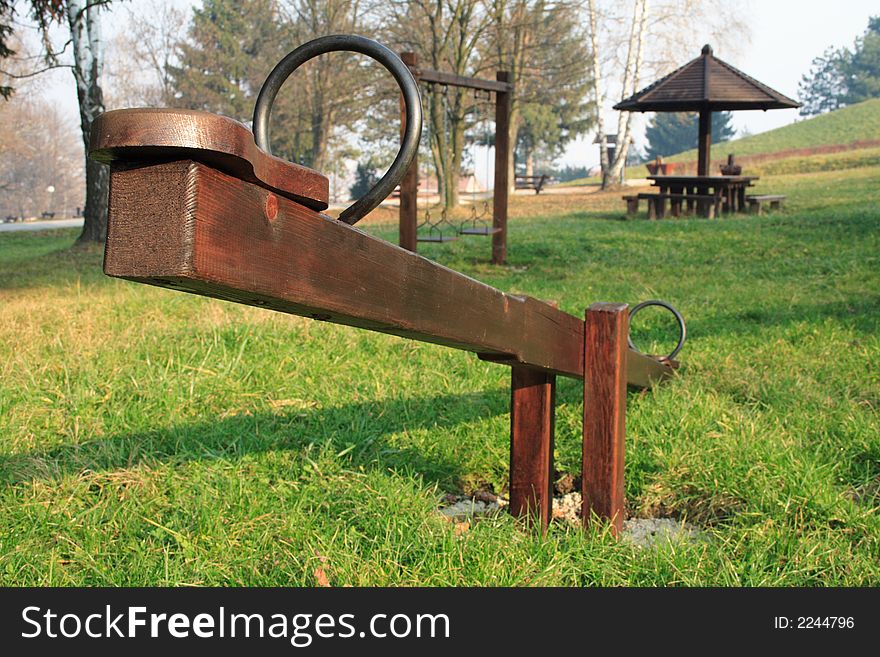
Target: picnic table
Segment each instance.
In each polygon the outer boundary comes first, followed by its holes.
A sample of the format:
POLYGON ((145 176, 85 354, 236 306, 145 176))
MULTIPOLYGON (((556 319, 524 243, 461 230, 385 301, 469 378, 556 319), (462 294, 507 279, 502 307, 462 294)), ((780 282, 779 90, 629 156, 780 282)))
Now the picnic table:
POLYGON ((746 189, 759 179, 757 176, 731 175, 705 176, 677 175, 658 175, 646 177, 660 190, 655 199, 649 199, 649 215, 653 211, 658 218, 665 215, 666 200, 670 201, 672 216, 679 216, 684 205, 689 213, 695 210, 703 216, 708 217, 716 216, 721 212, 743 212, 747 211, 746 189))

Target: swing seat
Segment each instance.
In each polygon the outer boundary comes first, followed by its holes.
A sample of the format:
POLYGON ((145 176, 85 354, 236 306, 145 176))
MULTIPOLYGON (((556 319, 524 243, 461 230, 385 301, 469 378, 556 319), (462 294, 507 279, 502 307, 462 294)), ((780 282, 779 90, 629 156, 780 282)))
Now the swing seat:
POLYGON ((417 242, 440 243, 450 242, 458 240, 457 236, 429 235, 425 236, 417 236, 417 242))
POLYGON ((459 230, 459 235, 474 236, 487 236, 495 234, 501 231, 501 229, 496 227, 472 227, 459 230))

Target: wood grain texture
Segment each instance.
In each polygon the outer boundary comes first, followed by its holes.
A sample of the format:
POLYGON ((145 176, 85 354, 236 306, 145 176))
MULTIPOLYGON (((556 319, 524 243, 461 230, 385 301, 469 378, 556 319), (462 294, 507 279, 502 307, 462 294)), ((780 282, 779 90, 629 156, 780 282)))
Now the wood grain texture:
POLYGON ((423 69, 404 60, 410 66, 410 70, 415 78, 426 82, 473 89, 480 90, 502 92, 509 92, 513 91, 513 85, 508 81, 495 81, 470 77, 428 69, 423 69))
POLYGON ((106 248, 105 269, 106 274, 388 333, 496 356, 505 362, 527 364, 535 368, 579 376, 583 369, 581 320, 528 297, 510 295, 280 197, 260 187, 236 179, 197 162, 182 161, 113 172, 110 197, 110 229, 106 248), (184 236, 159 248, 167 234, 184 236), (276 207, 273 219, 266 217, 269 205, 276 207), (169 193, 156 194, 156 189, 168 189, 169 193))
POLYGON ((240 179, 257 184, 315 210, 323 210, 328 207, 329 183, 326 177, 310 169, 275 157, 258 148, 251 131, 244 125, 230 118, 200 111, 179 109, 126 109, 110 111, 98 117, 92 125, 90 158, 103 162, 149 162, 190 159, 204 163, 240 179))
POLYGON ((627 338, 629 325, 627 304, 592 304, 586 312, 583 445, 582 484, 583 505, 582 509, 584 526, 588 526, 595 516, 610 522, 616 536, 621 532, 624 518, 624 441, 625 435, 627 338))
POLYGON ((514 516, 534 520, 546 532, 552 513, 553 485, 553 460, 555 417, 555 375, 514 365, 511 376, 510 482, 509 489, 510 511, 514 516))

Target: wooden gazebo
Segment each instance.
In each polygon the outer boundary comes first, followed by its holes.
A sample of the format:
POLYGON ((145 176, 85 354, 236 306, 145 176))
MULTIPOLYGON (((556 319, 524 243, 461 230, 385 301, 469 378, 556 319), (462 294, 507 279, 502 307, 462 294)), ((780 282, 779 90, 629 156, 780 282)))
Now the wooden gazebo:
POLYGON ((711 115, 713 111, 798 108, 800 104, 754 79, 727 63, 715 57, 710 46, 705 44, 700 56, 614 106, 615 110, 647 112, 699 112, 698 159, 698 176, 709 176, 711 136, 711 115))

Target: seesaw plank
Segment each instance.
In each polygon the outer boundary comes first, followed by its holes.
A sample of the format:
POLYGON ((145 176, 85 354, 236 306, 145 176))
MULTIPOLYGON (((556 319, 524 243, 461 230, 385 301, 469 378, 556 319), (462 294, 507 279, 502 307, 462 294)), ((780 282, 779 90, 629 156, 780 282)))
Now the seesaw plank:
MULTIPOLYGON (((111 169, 110 212, 104 270, 108 275, 440 344, 474 352, 489 359, 581 379, 584 371, 584 321, 529 297, 507 294, 266 190, 190 159, 135 167, 115 166, 111 169)), ((651 358, 637 355, 631 383, 646 386, 672 371, 651 358)))

